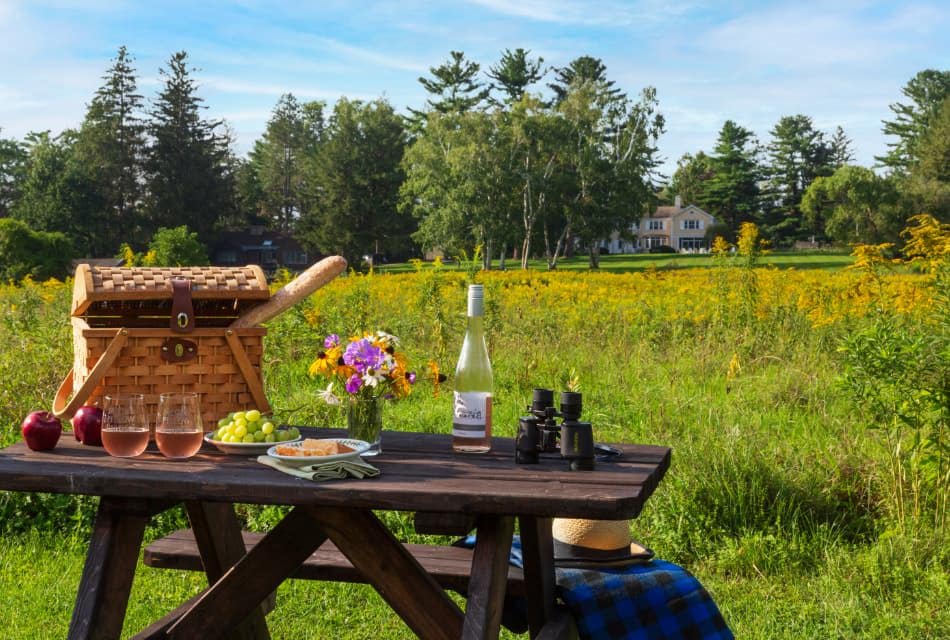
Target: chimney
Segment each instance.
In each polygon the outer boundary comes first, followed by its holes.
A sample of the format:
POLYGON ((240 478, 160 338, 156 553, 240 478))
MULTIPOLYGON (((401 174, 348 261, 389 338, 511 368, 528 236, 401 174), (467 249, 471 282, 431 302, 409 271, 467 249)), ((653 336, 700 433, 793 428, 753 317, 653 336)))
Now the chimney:
POLYGON ((674 200, 674 204, 676 209, 682 209, 682 199, 680 195, 676 195, 674 200))

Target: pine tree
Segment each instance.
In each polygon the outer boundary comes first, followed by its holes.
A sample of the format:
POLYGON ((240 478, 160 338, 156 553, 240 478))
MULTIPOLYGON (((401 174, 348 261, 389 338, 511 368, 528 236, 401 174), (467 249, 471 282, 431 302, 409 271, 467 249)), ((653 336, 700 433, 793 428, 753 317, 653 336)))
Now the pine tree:
POLYGON ((764 220, 766 231, 776 244, 785 244, 812 234, 814 230, 804 223, 800 206, 803 195, 808 187, 817 177, 830 175, 833 171, 831 148, 825 141, 822 133, 814 128, 812 119, 804 115, 782 117, 771 131, 772 139, 768 147, 769 157, 767 203, 764 220))
POLYGON ((832 167, 835 170, 850 163, 854 158, 854 153, 852 149, 852 141, 846 134, 842 127, 838 126, 835 131, 829 144, 830 148, 830 159, 832 167))
POLYGON ((701 203, 718 221, 726 224, 733 234, 738 233, 740 224, 754 219, 758 210, 759 189, 758 184, 760 172, 756 158, 758 151, 756 139, 751 131, 740 126, 728 119, 720 131, 716 147, 710 159, 711 177, 704 182, 701 203))
POLYGON ((555 94, 554 104, 560 104, 567 96, 571 85, 577 82, 588 82, 592 83, 611 100, 620 101, 626 97, 619 88, 614 87, 614 81, 608 81, 606 75, 606 67, 600 59, 589 56, 582 56, 573 60, 567 67, 557 68, 555 72, 555 82, 547 84, 555 94))
POLYGON ((256 146, 251 156, 262 197, 258 210, 274 227, 285 232, 292 231, 297 219, 305 214, 302 203, 304 186, 304 167, 308 157, 315 155, 322 141, 324 124, 323 110, 325 105, 321 102, 309 102, 301 105, 292 94, 284 94, 276 104, 261 141, 256 146))
POLYGON ((136 69, 132 66, 134 59, 122 45, 103 78, 104 84, 96 91, 80 130, 77 151, 80 160, 87 168, 104 204, 103 210, 96 213, 87 220, 88 232, 100 239, 104 248, 98 251, 115 252, 120 241, 136 235, 141 223, 140 215, 143 193, 143 163, 145 151, 145 126, 142 118, 143 98, 137 91, 136 69))
POLYGON ((354 266, 359 265, 361 255, 393 252, 403 255, 409 255, 410 218, 397 213, 398 193, 405 176, 400 165, 405 147, 405 136, 402 119, 387 101, 381 100, 366 103, 341 98, 336 104, 326 126, 320 153, 307 156, 304 212, 299 223, 297 236, 318 251, 343 255, 354 266))
POLYGON ((209 242, 218 217, 231 215, 234 209, 233 166, 230 156, 230 138, 221 129, 223 122, 201 118, 202 100, 197 94, 197 85, 191 74, 197 69, 189 68, 187 53, 181 50, 171 56, 166 67, 160 70, 164 85, 153 105, 149 129, 153 140, 148 152, 148 226, 152 233, 159 228, 172 228, 185 225, 194 230, 205 243, 209 242))
POLYGON ((505 96, 504 101, 510 105, 520 100, 529 86, 541 80, 546 73, 542 70, 543 58, 539 57, 533 60, 528 57, 529 52, 522 48, 518 48, 513 52, 506 48, 498 64, 489 68, 488 77, 495 81, 490 88, 501 90, 505 96))
POLYGON ((940 71, 928 69, 920 72, 906 84, 901 93, 911 100, 911 104, 895 103, 889 106, 895 116, 894 120, 884 121, 883 133, 898 138, 893 142, 887 143, 890 149, 886 155, 875 158, 883 166, 900 175, 906 174, 916 163, 918 159, 917 144, 926 131, 932 118, 936 116, 946 98, 950 96, 950 71, 940 71))
POLYGON ((18 198, 26 169, 27 151, 19 140, 0 138, 0 218, 9 216, 11 208, 18 198))
MULTIPOLYGON (((463 51, 451 51, 449 60, 437 67, 430 67, 431 78, 420 77, 418 80, 431 96, 426 101, 427 111, 433 110, 443 114, 460 114, 477 108, 488 98, 490 91, 478 78, 480 64, 466 59, 463 51)), ((417 118, 424 117, 423 112, 413 111, 417 118)))

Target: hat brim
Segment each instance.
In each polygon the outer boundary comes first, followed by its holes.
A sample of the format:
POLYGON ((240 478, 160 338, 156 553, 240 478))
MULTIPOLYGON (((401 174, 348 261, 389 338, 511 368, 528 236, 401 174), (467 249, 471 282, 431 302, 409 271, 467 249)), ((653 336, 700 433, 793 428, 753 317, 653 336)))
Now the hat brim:
POLYGON ((627 546, 612 550, 602 550, 574 545, 553 539, 554 560, 555 566, 568 568, 599 567, 614 567, 649 561, 655 556, 654 551, 636 542, 632 542, 627 546))

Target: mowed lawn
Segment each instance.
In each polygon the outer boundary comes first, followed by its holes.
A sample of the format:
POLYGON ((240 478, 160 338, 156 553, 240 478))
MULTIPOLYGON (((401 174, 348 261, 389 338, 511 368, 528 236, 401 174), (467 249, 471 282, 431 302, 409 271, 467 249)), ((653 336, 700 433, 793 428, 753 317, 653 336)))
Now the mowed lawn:
MULTIPOLYGON (((660 270, 713 267, 715 258, 709 254, 608 254, 600 256, 600 271, 614 273, 625 273, 656 269, 660 270)), ((832 271, 839 270, 852 264, 854 260, 849 252, 843 250, 823 252, 775 252, 767 254, 760 259, 760 264, 783 269, 818 269, 832 271)), ((585 271, 590 269, 589 257, 585 254, 572 257, 559 259, 557 269, 561 271, 585 271)), ((404 273, 413 271, 416 267, 410 263, 378 265, 377 270, 381 273, 404 273)), ((544 260, 531 260, 528 268, 542 272, 548 268, 544 260)), ((449 259, 445 266, 450 269, 463 269, 467 266, 463 260, 461 265, 457 259, 449 259)), ((505 268, 509 270, 520 269, 520 260, 506 259, 505 268)), ((493 268, 497 268, 499 263, 496 257, 493 263, 493 268)))

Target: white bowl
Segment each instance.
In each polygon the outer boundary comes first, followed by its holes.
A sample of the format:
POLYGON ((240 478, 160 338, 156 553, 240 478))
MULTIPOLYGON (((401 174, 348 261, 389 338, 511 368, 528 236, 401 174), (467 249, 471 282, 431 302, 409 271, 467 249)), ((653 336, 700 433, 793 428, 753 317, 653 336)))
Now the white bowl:
POLYGON ((238 443, 225 442, 211 439, 215 432, 207 432, 204 437, 205 441, 213 445, 221 451, 227 454, 251 456, 262 455, 268 452, 268 449, 276 444, 288 444, 301 441, 303 437, 298 437, 292 440, 284 441, 278 443, 264 442, 246 443, 242 442, 238 443))
POLYGON ((278 454, 275 449, 279 446, 289 445, 298 449, 304 442, 296 441, 291 443, 283 442, 270 446, 266 452, 268 456, 273 458, 287 466, 300 467, 320 464, 348 459, 358 458, 360 454, 368 450, 371 445, 365 441, 346 438, 324 438, 319 441, 324 442, 336 442, 351 447, 353 451, 344 453, 321 456, 290 456, 278 454))

